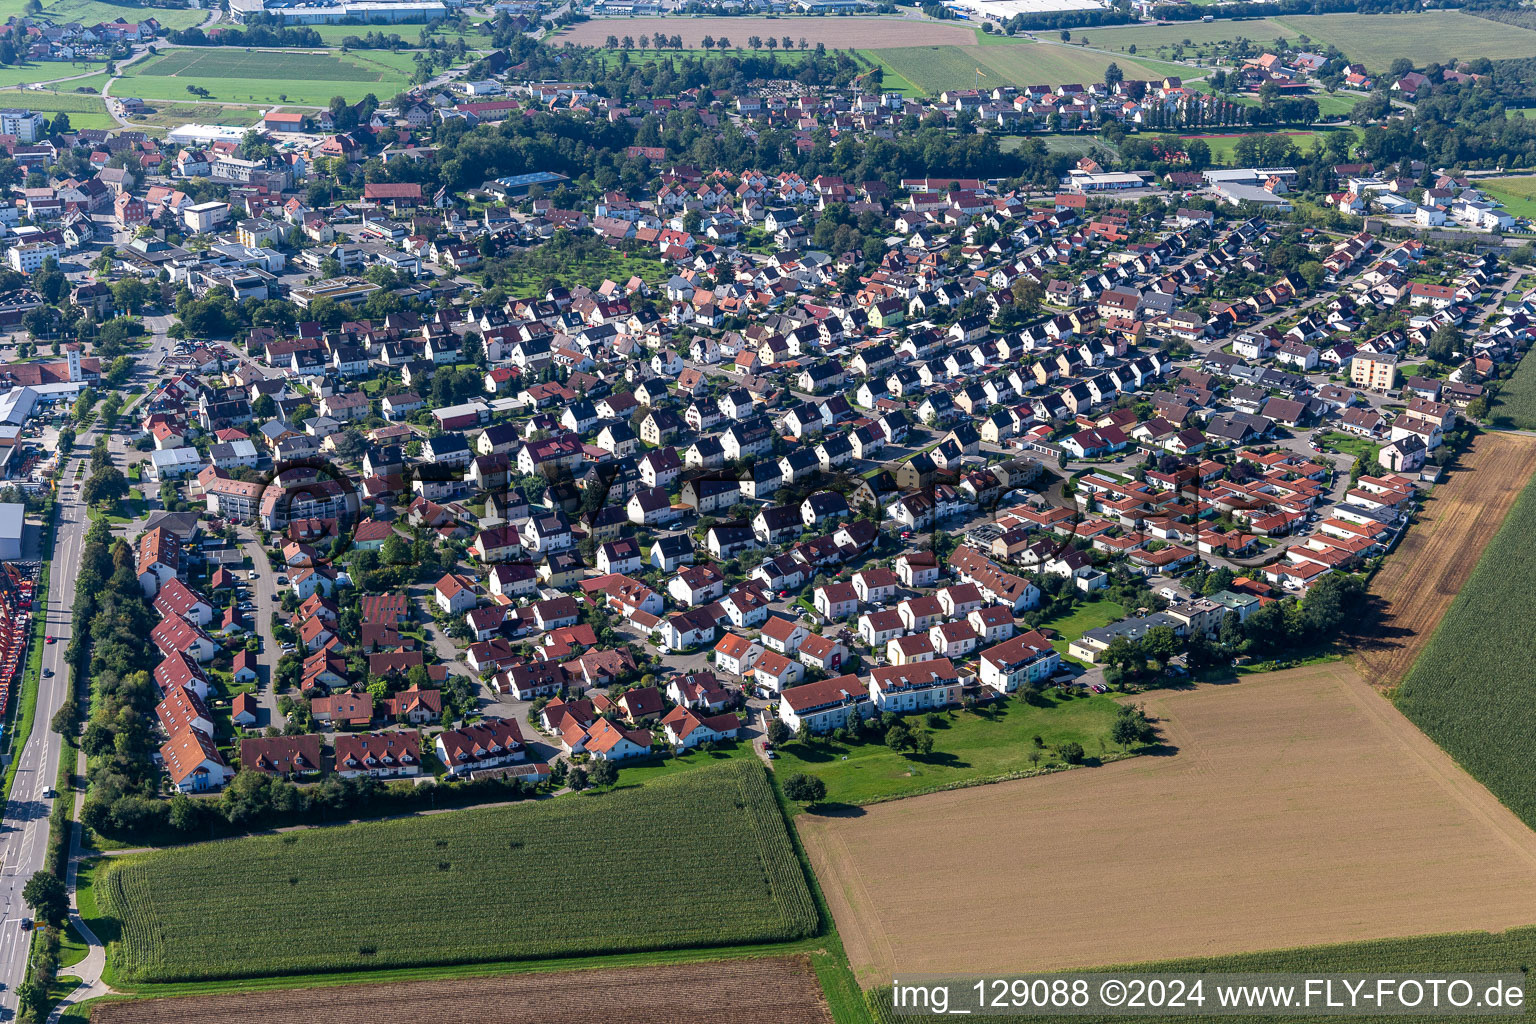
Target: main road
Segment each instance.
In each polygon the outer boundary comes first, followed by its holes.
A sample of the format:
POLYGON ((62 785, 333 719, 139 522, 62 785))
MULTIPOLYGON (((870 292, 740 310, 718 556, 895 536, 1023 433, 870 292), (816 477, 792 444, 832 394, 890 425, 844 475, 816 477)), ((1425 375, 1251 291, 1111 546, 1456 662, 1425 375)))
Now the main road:
POLYGON ((22 890, 30 876, 43 867, 48 842, 49 818, 55 799, 73 799, 72 794, 50 795, 57 779, 62 738, 50 729, 51 719, 63 703, 70 684, 64 653, 72 634, 71 613, 75 589, 75 575, 88 522, 87 509, 79 502, 73 476, 78 457, 70 459, 63 474, 55 521, 56 537, 51 572, 51 583, 46 605, 33 611, 46 617, 46 632, 58 641, 42 648, 43 675, 40 680, 33 729, 19 757, 13 789, 0 824, 0 981, 6 986, 0 993, 0 1017, 10 1019, 16 1012, 16 988, 25 978, 31 933, 22 929, 21 920, 31 915, 22 900, 22 890))
MULTIPOLYGON (((87 457, 101 430, 95 425, 79 437, 74 450, 80 453, 67 459, 62 471, 55 513, 55 537, 50 576, 50 589, 46 605, 34 608, 33 614, 46 616, 46 633, 56 638, 56 643, 42 646, 42 670, 32 732, 20 754, 13 789, 0 820, 0 986, 0 1019, 13 1019, 17 1009, 16 988, 25 980, 31 933, 22 929, 21 920, 32 915, 22 900, 22 890, 32 875, 43 867, 48 843, 49 819, 55 799, 73 799, 71 792, 50 796, 57 780, 63 738, 50 729, 51 721, 66 697, 71 682, 64 655, 71 638, 76 573, 89 520, 87 507, 80 502, 74 469, 87 457)), ((148 317, 144 320, 153 332, 149 345, 137 354, 146 393, 154 381, 144 373, 169 353, 164 333, 170 317, 148 317)))

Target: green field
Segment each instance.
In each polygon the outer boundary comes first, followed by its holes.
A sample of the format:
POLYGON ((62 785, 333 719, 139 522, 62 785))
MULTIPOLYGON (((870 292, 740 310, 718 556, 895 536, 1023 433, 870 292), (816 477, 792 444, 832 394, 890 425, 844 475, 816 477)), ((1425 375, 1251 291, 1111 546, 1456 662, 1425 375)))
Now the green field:
POLYGON ((1053 646, 1065 660, 1081 663, 1067 657, 1069 643, 1078 639, 1089 630, 1102 627, 1125 617, 1126 609, 1116 602, 1107 599, 1081 604, 1068 615, 1042 620, 1038 628, 1054 630, 1053 646))
POLYGON ((1078 134, 1035 134, 1020 136, 1004 136, 999 139, 999 149, 1004 152, 1011 152, 1020 149, 1030 140, 1037 139, 1043 144, 1048 152, 1069 154, 1075 156, 1089 155, 1099 151, 1113 156, 1118 155, 1118 148, 1093 132, 1078 134))
POLYGON ((1231 163, 1234 159, 1237 142, 1247 134, 1282 135, 1288 138, 1303 153, 1316 144, 1315 140, 1333 130, 1352 131, 1352 129, 1340 129, 1308 130, 1276 132, 1236 133, 1189 133, 1178 136, 1184 140, 1198 138, 1205 142, 1209 148, 1213 159, 1219 163, 1231 163))
POLYGON ((1496 59, 1527 57, 1536 52, 1536 32, 1454 11, 1428 11, 1420 13, 1392 14, 1338 14, 1286 16, 1273 19, 1288 29, 1287 38, 1307 35, 1317 47, 1331 45, 1374 71, 1384 71, 1398 57, 1408 57, 1417 67, 1432 62, 1481 57, 1496 59))
MULTIPOLYGON (((104 70, 106 63, 97 61, 59 61, 20 64, 0 67, 0 87, 23 87, 59 79, 69 79, 75 76, 104 70)), ((63 81, 47 88, 70 92, 83 81, 63 81)))
POLYGON ((1529 351, 1521 360, 1513 376, 1502 384, 1490 410, 1490 424, 1503 429, 1536 429, 1536 359, 1529 351))
POLYGON ((1536 175, 1482 179, 1476 183, 1479 188, 1500 201, 1513 215, 1531 218, 1536 218, 1536 175))
POLYGON ((255 124, 261 117, 260 111, 254 108, 225 106, 212 103, 160 103, 154 105, 154 113, 145 115, 135 115, 128 118, 133 127, 148 130, 165 130, 189 123, 210 123, 231 126, 245 126, 255 124))
MULTIPOLYGON (((797 740, 780 746, 776 772, 781 778, 799 771, 820 777, 827 785, 829 803, 856 805, 1022 775, 1061 763, 1052 750, 1067 741, 1079 742, 1090 757, 1120 753, 1107 739, 1119 705, 1106 695, 1061 698, 1054 690, 1029 700, 1011 699, 980 711, 955 711, 941 716, 942 723, 932 730, 934 745, 931 754, 901 754, 878 742, 843 744, 827 738, 805 743, 797 740), (1035 737, 1040 736, 1043 747, 1035 747, 1035 737)), ((920 715, 907 720, 914 729, 928 728, 920 715)))
POLYGON ((1367 466, 1375 462, 1381 445, 1366 438, 1337 431, 1330 431, 1315 438, 1326 451, 1352 455, 1357 459, 1365 457, 1367 466))
POLYGON ((1161 26, 1148 25, 1120 26, 1084 29, 1074 32, 1074 36, 1086 35, 1093 47, 1124 52, 1134 44, 1140 56, 1153 56, 1176 45, 1182 45, 1186 57, 1209 54, 1220 44, 1247 38, 1259 46, 1269 47, 1277 37, 1288 37, 1295 34, 1274 19, 1224 19, 1211 22, 1179 22, 1161 26))
POLYGON ((1001 85, 1088 83, 1102 80, 1107 64, 1117 63, 1128 78, 1158 79, 1187 72, 1187 67, 1118 57, 1061 45, 1042 43, 1013 43, 1008 45, 904 47, 859 51, 867 60, 886 69, 888 82, 894 84, 891 74, 898 75, 922 93, 930 96, 949 89, 992 88, 1001 85))
POLYGON ((819 917, 766 772, 754 759, 735 761, 597 795, 173 848, 114 863, 94 882, 115 976, 129 981, 156 982, 555 957, 794 940, 816 932, 819 917), (206 942, 217 941, 218 956, 207 956, 206 942))
POLYGON ((1394 697, 1404 714, 1529 825, 1536 825, 1536 761, 1530 757, 1531 738, 1536 735, 1536 674, 1533 670, 1528 613, 1536 590, 1536 549, 1529 543, 1536 526, 1536 483, 1524 489, 1394 697))
MULTIPOLYGON (((103 0, 43 0, 43 16, 57 24, 76 22, 86 25, 112 21, 120 17, 129 22, 137 22, 152 17, 167 29, 181 29, 201 24, 208 17, 208 11, 187 8, 153 7, 127 3, 110 3, 103 0)), ((24 12, 24 0, 3 0, 0 4, 0 21, 11 16, 22 16, 24 12)))
POLYGON ((212 100, 232 102, 286 103, 322 106, 339 94, 354 102, 370 91, 384 102, 407 86, 412 70, 411 54, 385 51, 353 51, 347 54, 309 51, 247 51, 208 47, 177 49, 125 68, 123 80, 113 88, 116 96, 139 96, 149 100, 189 100, 188 85, 208 88, 212 100))
MULTIPOLYGON (((1278 972, 1315 974, 1368 972, 1440 976, 1447 972, 1516 972, 1536 960, 1536 928, 1520 928, 1497 934, 1479 932, 1372 941, 1218 957, 1199 958, 1134 965, 1142 973, 1278 972)), ((1161 1022, 1223 1021, 1233 1024, 1325 1024, 1348 1019, 1336 1015, 1291 1013, 1280 1015, 1157 1015, 1161 1022)), ((1107 1024, 1125 1021, 1125 1016, 1085 1015, 1077 1016, 1045 1015, 991 1016, 984 1019, 1002 1024, 1059 1024, 1066 1019, 1076 1024, 1107 1024)), ((898 1013, 891 1007, 889 987, 869 991, 868 999, 876 1024, 899 1024, 916 1018, 898 1013)), ((1384 1015, 1370 1018, 1384 1024, 1422 1024, 1428 1016, 1384 1015)), ((1102 968, 1110 972, 1126 969, 1122 966, 1102 968)), ((1206 986, 1206 999, 1211 1000, 1210 986, 1206 986)))
POLYGON ((0 90, 0 106, 30 108, 50 116, 57 112, 67 112, 72 128, 110 129, 116 127, 116 122, 106 111, 105 105, 99 96, 73 93, 55 93, 44 91, 0 90))

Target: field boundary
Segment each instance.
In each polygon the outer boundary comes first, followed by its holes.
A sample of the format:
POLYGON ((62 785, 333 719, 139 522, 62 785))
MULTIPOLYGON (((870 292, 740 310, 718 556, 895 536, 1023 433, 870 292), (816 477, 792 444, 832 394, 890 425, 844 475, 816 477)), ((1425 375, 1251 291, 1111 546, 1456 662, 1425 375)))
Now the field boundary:
POLYGON ((1356 650, 1351 659, 1364 677, 1380 690, 1389 691, 1402 682, 1430 641, 1454 600, 1536 469, 1536 437, 1498 432, 1479 433, 1443 483, 1436 485, 1400 543, 1371 578, 1370 595, 1383 606, 1373 627, 1355 639, 1356 650))

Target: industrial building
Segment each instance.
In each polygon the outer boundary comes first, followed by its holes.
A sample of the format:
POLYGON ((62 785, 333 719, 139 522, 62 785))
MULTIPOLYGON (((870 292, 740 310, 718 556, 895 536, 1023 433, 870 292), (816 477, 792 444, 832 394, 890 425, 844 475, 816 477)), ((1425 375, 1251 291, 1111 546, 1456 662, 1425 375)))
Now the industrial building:
POLYGON ((24 530, 24 521, 25 505, 20 503, 0 503, 0 560, 12 561, 19 560, 22 556, 22 542, 24 530))

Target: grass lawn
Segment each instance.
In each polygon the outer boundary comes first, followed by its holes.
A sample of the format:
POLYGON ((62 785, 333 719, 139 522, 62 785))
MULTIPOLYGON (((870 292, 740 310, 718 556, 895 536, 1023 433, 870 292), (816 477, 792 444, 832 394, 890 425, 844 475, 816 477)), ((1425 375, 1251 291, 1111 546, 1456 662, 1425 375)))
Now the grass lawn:
POLYGON ((1321 133, 1313 131, 1296 131, 1279 133, 1197 133, 1180 135, 1179 138, 1186 140, 1198 138, 1204 141, 1210 149, 1212 159, 1219 163, 1231 163, 1234 159, 1237 142, 1247 134, 1278 134, 1286 136, 1300 149, 1308 148, 1311 144, 1309 140, 1317 138, 1321 133))
POLYGON ((58 93, 34 90, 0 90, 0 106, 28 108, 44 113, 50 117, 57 112, 67 113, 71 127, 75 129, 111 129, 116 127, 116 123, 107 112, 104 102, 96 95, 62 92, 58 93))
POLYGON ((1375 462, 1381 445, 1369 439, 1336 431, 1331 431, 1316 437, 1317 442, 1327 451, 1353 455, 1357 458, 1366 457, 1368 464, 1375 462))
MULTIPOLYGON (((98 61, 45 61, 0 67, 0 87, 24 86, 104 70, 105 63, 98 61)), ((71 90, 79 83, 73 82, 59 83, 57 88, 67 91, 71 90)))
POLYGON ((1478 187, 1503 203, 1511 214, 1536 219, 1536 175, 1519 176, 1485 179, 1478 182, 1478 187))
POLYGON ((1093 47, 1124 52, 1134 44, 1138 55, 1155 55, 1160 49, 1182 44, 1186 56, 1207 55, 1219 44, 1232 42, 1240 38, 1252 40, 1264 46, 1270 45, 1275 38, 1292 34, 1282 25, 1273 19, 1223 19, 1212 23, 1184 22, 1160 26, 1119 26, 1074 30, 1074 36, 1087 35, 1093 47))
MULTIPOLYGON (((779 747, 776 773, 781 780, 798 771, 817 776, 827 784, 827 803, 858 805, 940 789, 1017 777, 1059 762, 1052 751, 1070 740, 1081 744, 1090 757, 1119 751, 1108 743, 1108 735, 1119 705, 1105 694, 1063 699, 1054 689, 1027 702, 1015 698, 978 711, 954 710, 941 716, 942 724, 933 729, 934 747, 928 755, 898 753, 880 743, 841 744, 826 738, 807 743, 792 741, 779 747), (1044 747, 1034 744, 1037 735, 1044 747)), ((923 716, 908 716, 906 720, 915 730, 925 728, 923 716)))
MULTIPOLYGON (((569 260, 558 276, 568 283, 598 287, 606 277, 621 284, 637 274, 653 286, 663 283, 670 277, 670 269, 658 259, 647 255, 627 254, 605 247, 590 256, 586 255, 569 260)), ((552 274, 537 266, 521 267, 515 257, 505 261, 508 270, 498 275, 497 281, 511 294, 521 295, 543 290, 544 281, 552 274)))
POLYGON ((83 938, 77 933, 72 924, 68 924, 61 938, 60 951, 60 967, 66 969, 79 963, 88 955, 89 947, 83 938))
POLYGON ((130 116, 129 120, 135 128, 147 130, 169 130, 188 123, 203 123, 242 127, 255 124, 261 113, 255 108, 232 107, 214 103, 189 103, 160 103, 155 106, 154 113, 130 116))
POLYGON ((1361 62, 1374 71, 1384 71, 1397 57, 1408 57, 1417 67, 1428 63, 1482 57, 1497 59, 1526 57, 1536 52, 1536 32, 1455 11, 1427 11, 1419 13, 1387 14, 1336 14, 1285 16, 1273 19, 1290 31, 1284 33, 1289 39, 1304 33, 1313 41, 1314 49, 1332 44, 1353 61, 1361 62))
POLYGON ((674 776, 707 765, 755 756, 749 742, 741 741, 722 745, 712 751, 693 750, 683 756, 660 759, 646 759, 638 763, 622 763, 616 788, 645 783, 664 777, 674 776))
POLYGON ((209 99, 231 102, 287 103, 323 106, 339 94, 354 102, 370 92, 385 101, 407 86, 412 68, 410 55, 379 51, 354 51, 345 55, 329 52, 299 51, 248 51, 209 47, 172 50, 124 69, 124 80, 114 90, 115 94, 140 96, 148 100, 188 100, 188 85, 209 89, 209 99))
POLYGON ((1080 134, 1060 134, 1009 136, 1000 139, 999 148, 1006 153, 1021 149, 1031 138, 1038 138, 1044 145, 1047 151, 1053 153, 1064 153, 1076 156, 1088 155, 1096 151, 1106 152, 1117 156, 1117 147, 1109 143, 1092 132, 1080 134))
POLYGON ((1054 630, 1053 646, 1063 658, 1076 664, 1084 664, 1066 656, 1070 642, 1080 638, 1087 631, 1104 626, 1127 616, 1126 609, 1118 603, 1110 600, 1082 603, 1069 614, 1042 621, 1038 626, 1054 630))

